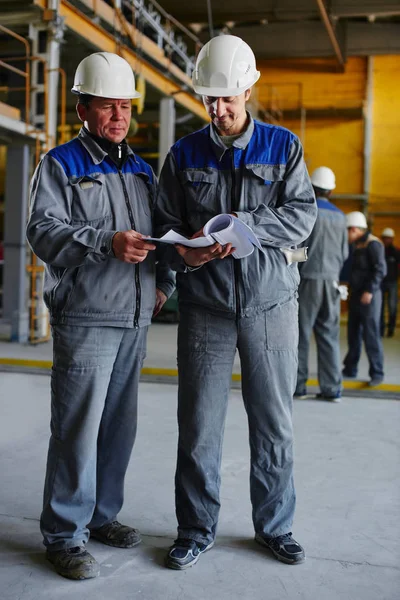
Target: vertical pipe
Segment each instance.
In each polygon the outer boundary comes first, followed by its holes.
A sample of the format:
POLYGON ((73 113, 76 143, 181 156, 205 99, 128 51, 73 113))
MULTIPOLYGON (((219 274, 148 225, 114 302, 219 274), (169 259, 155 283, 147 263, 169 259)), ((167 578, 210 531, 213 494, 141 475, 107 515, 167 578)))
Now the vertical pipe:
POLYGON ((367 61, 367 70, 366 95, 364 105, 364 151, 363 153, 364 159, 363 192, 366 197, 364 208, 364 212, 368 214, 371 179, 370 167, 372 138, 372 122, 373 100, 373 74, 374 60, 372 56, 368 56, 367 61))
POLYGON ((158 174, 160 174, 164 160, 171 146, 175 140, 175 102, 173 97, 166 97, 161 99, 160 104, 160 118, 159 141, 159 153, 158 174))
POLYGON ((209 31, 210 39, 214 37, 213 22, 212 13, 211 0, 207 0, 207 9, 208 19, 209 31))

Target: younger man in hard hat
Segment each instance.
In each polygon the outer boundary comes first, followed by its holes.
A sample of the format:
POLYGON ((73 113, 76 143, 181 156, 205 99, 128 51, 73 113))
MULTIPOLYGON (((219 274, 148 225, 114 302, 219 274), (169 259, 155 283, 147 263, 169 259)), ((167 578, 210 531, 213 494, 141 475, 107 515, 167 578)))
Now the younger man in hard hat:
POLYGON ((348 351, 344 360, 343 376, 351 378, 357 376, 357 372, 363 340, 369 363, 370 386, 380 385, 384 378, 383 361, 383 348, 380 333, 380 320, 382 300, 381 283, 386 274, 386 267, 383 243, 369 232, 365 215, 357 210, 346 215, 349 242, 353 245, 349 283, 350 287, 350 295, 348 313, 348 351))
POLYGON ((117 55, 100 51, 85 58, 78 66, 72 91, 78 95, 77 113, 84 125, 77 138, 48 152, 37 168, 32 181, 30 215, 26 234, 33 250, 46 263, 44 297, 50 312, 53 340, 53 363, 51 387, 51 435, 48 456, 41 527, 48 558, 60 575, 72 579, 88 579, 99 575, 99 563, 84 549, 89 537, 118 548, 131 548, 141 541, 139 531, 116 521, 123 502, 124 479, 136 434, 138 380, 146 349, 147 329, 154 310, 158 310, 174 288, 173 272, 159 268, 156 295, 154 246, 144 241, 152 232, 152 208, 155 192, 155 178, 151 167, 133 153, 125 140, 131 120, 131 99, 137 97, 134 75, 129 64, 117 55))
POLYGON ((193 75, 193 88, 200 94, 212 124, 178 141, 170 150, 161 173, 156 222, 159 236, 171 228, 187 236, 197 234, 210 218, 221 213, 233 213, 258 235, 263 248, 240 260, 232 258, 232 245, 194 249, 178 246, 170 260, 177 272, 180 314, 178 341, 179 392, 178 405, 179 438, 176 477, 176 512, 178 520, 178 537, 167 556, 167 567, 174 569, 186 569, 197 562, 201 554, 213 546, 218 523, 221 451, 232 369, 236 348, 240 352, 243 397, 248 419, 251 454, 250 487, 256 541, 271 551, 277 559, 291 565, 304 561, 304 550, 291 534, 294 512, 292 399, 295 388, 297 368, 298 316, 297 291, 299 280, 297 265, 286 263, 281 247, 298 245, 309 236, 316 218, 316 202, 298 138, 288 130, 256 121, 246 110, 252 87, 260 77, 251 48, 237 36, 223 35, 212 39, 200 50, 193 75))
POLYGON ((317 198, 318 216, 311 235, 303 244, 308 247, 308 261, 299 264, 301 280, 299 288, 299 362, 295 398, 307 398, 306 384, 308 377, 308 362, 310 340, 313 330, 317 346, 318 380, 321 392, 317 395, 317 399, 340 402, 342 382, 339 339, 340 331, 340 305, 339 276, 344 263, 348 255, 348 241, 345 215, 329 199, 332 191, 336 186, 335 175, 329 167, 321 166, 314 170, 311 176, 311 181, 317 198))
POLYGON ((381 238, 385 248, 385 257, 387 268, 387 274, 382 283, 382 292, 383 296, 382 300, 381 323, 381 335, 384 336, 385 332, 384 306, 387 299, 388 322, 387 337, 392 337, 395 331, 397 311, 398 295, 398 281, 400 262, 400 250, 394 246, 395 231, 391 228, 386 228, 382 231, 381 238))

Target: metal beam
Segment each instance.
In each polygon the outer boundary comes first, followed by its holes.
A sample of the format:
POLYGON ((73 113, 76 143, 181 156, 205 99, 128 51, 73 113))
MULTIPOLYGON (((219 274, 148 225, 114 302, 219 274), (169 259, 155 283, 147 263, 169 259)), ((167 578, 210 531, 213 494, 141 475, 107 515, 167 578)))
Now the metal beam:
MULTIPOLYGON (((269 24, 264 27, 234 27, 232 33, 240 37, 250 44, 258 60, 281 58, 307 58, 316 57, 323 58, 332 57, 332 63, 327 70, 326 64, 321 66, 319 70, 333 71, 337 68, 333 50, 325 31, 318 21, 300 23, 277 23, 269 24)), ((345 33, 346 56, 361 56, 381 54, 400 54, 400 22, 386 23, 351 22, 346 24, 345 33)), ((286 68, 291 67, 286 62, 280 68, 286 68)))
MULTIPOLYGON (((204 121, 208 121, 207 114, 202 103, 137 54, 134 50, 125 45, 118 42, 113 35, 98 25, 90 18, 74 7, 66 0, 60 0, 59 14, 64 20, 64 25, 96 50, 112 52, 117 52, 130 63, 135 73, 142 75, 146 81, 158 90, 161 94, 174 97, 176 102, 195 114, 204 121)), ((34 0, 35 4, 44 9, 45 0, 34 0)))
POLYGON ((340 70, 344 71, 345 60, 342 53, 339 42, 337 38, 333 27, 331 22, 325 5, 323 0, 316 0, 321 16, 336 56, 340 70))

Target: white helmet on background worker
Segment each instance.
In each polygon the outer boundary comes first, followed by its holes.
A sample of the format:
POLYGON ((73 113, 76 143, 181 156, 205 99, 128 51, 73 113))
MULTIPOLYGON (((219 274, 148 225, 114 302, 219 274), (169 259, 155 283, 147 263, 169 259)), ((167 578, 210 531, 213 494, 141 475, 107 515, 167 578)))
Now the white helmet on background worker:
POLYGON ((386 228, 382 231, 381 236, 382 237, 386 237, 393 238, 395 237, 395 233, 393 229, 391 228, 386 228))
POLYGON ((346 216, 346 220, 347 228, 352 227, 357 227, 362 229, 366 229, 368 228, 367 221, 365 216, 362 212, 356 211, 355 211, 348 213, 346 216))
POLYGON ((321 189, 329 191, 333 190, 336 186, 335 175, 333 171, 329 168, 324 166, 320 166, 314 170, 311 176, 311 182, 313 186, 321 189))
POLYGON ((260 76, 260 72, 256 68, 255 56, 249 45, 237 36, 227 35, 222 35, 213 38, 202 47, 198 55, 192 77, 192 82, 195 92, 201 95, 219 97, 238 96, 256 83, 260 76))
POLYGON ((76 69, 73 87, 71 91, 76 94, 85 94, 100 97, 116 99, 128 99, 139 98, 140 94, 135 90, 135 78, 131 67, 127 61, 116 54, 107 52, 97 52, 88 56, 81 61, 76 69))

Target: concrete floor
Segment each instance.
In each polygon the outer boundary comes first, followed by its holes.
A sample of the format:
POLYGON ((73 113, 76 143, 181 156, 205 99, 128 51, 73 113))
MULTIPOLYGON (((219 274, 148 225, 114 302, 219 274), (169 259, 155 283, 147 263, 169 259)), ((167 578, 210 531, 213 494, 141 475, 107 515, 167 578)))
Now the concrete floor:
POLYGON ((295 471, 298 502, 294 534, 306 548, 307 561, 295 567, 279 563, 253 542, 248 486, 249 454, 244 412, 239 391, 232 391, 228 415, 222 467, 222 508, 216 546, 201 558, 196 566, 182 573, 163 568, 164 555, 175 534, 173 483, 177 434, 175 418, 176 406, 176 386, 142 383, 140 387, 140 412, 138 437, 126 482, 126 501, 120 517, 122 521, 137 526, 143 534, 143 544, 131 550, 113 549, 91 541, 87 547, 101 564, 101 578, 84 582, 71 582, 56 575, 45 559, 39 531, 39 517, 49 429, 49 377, 29 374, 1 373, 0 468, 2 475, 0 499, 0 600, 66 600, 79 593, 88 600, 159 600, 213 598, 217 600, 266 598, 273 600, 292 598, 311 600, 398 600, 400 587, 400 506, 399 402, 366 398, 345 398, 340 405, 306 400, 295 403, 296 465, 295 471))
MULTIPOLYGON (((222 468, 221 514, 216 546, 192 568, 181 573, 163 568, 164 556, 176 533, 173 497, 173 481, 177 440, 176 415, 176 385, 141 383, 138 437, 126 481, 126 500, 120 519, 139 528, 143 535, 143 544, 131 550, 114 549, 92 541, 87 547, 101 564, 101 578, 84 582, 71 582, 56 575, 45 558, 39 530, 39 518, 49 430, 49 376, 45 370, 41 376, 28 373, 0 372, 0 528, 0 600, 68 600, 78 592, 88 600, 163 600, 212 598, 216 600, 297 598, 307 600, 398 600, 400 596, 400 403, 392 399, 372 397, 366 392, 355 397, 344 397, 340 405, 307 400, 295 402, 294 415, 296 446, 295 476, 298 502, 293 534, 306 547, 307 561, 296 567, 281 564, 254 543, 248 487, 249 454, 245 415, 239 390, 232 390, 227 422, 222 468)), ((156 324, 150 330, 147 365, 162 368, 176 367, 175 326, 156 324)), ((35 347, 1 343, 0 356, 51 359, 51 343, 35 347)), ((398 361, 400 340, 396 338, 385 341, 387 380, 400 385, 398 361)), ((313 345, 310 360, 310 375, 316 374, 315 349, 313 345)), ((359 376, 367 378, 367 364, 363 356, 359 376)))
MULTIPOLYGON (((149 328, 147 356, 144 366, 155 369, 176 369, 176 348, 177 328, 176 324, 155 323, 149 328)), ((15 359, 30 361, 50 361, 52 357, 52 342, 42 343, 37 345, 10 343, 0 336, 0 368, 2 360, 15 359)), ((394 392, 398 392, 400 399, 400 373, 399 369, 400 355, 400 330, 398 326, 394 338, 383 338, 385 361, 385 375, 384 384, 378 388, 385 392, 385 387, 390 388, 394 387, 394 392)), ((312 338, 310 346, 309 369, 309 377, 313 380, 317 380, 317 363, 315 342, 312 338)), ((358 377, 359 381, 368 381, 368 363, 366 355, 363 349, 359 367, 358 377)), ((340 335, 341 356, 343 359, 347 351, 347 343, 346 326, 342 325, 340 335)), ((237 354, 234 365, 234 373, 240 373, 240 362, 237 354)))

